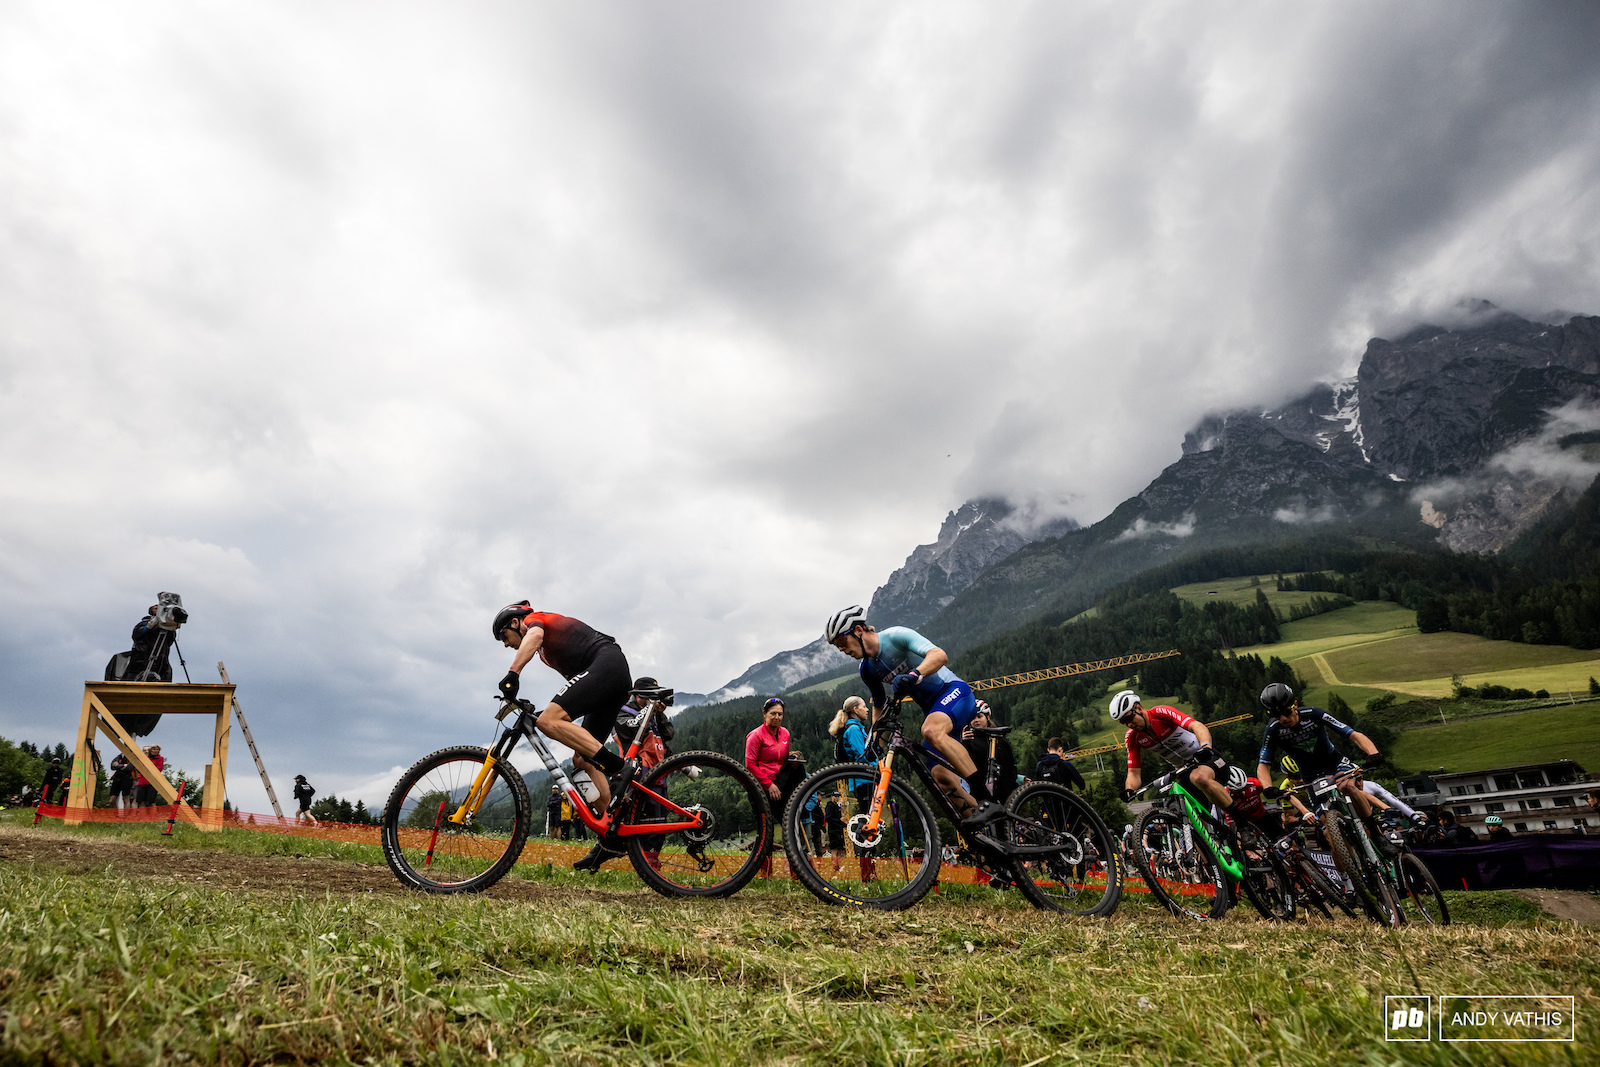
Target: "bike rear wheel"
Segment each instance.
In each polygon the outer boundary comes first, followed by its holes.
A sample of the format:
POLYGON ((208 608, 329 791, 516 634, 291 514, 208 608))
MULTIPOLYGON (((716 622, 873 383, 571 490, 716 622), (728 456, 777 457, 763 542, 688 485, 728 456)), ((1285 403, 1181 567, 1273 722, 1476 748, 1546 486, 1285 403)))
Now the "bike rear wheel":
MULTIPOLYGON (((692 751, 670 757, 641 775, 636 784, 701 817, 702 828, 621 837, 636 874, 653 890, 671 897, 727 897, 745 886, 760 869, 772 831, 772 814, 764 791, 746 769, 727 757, 714 752, 692 751), (753 832, 756 840, 750 849, 735 844, 732 838, 753 832)), ((630 785, 630 795, 620 810, 619 828, 639 829, 685 822, 687 818, 630 785)))
POLYGON ((941 864, 941 843, 937 823, 925 799, 901 780, 892 777, 878 826, 870 833, 866 826, 871 797, 858 786, 877 782, 878 768, 876 764, 837 764, 815 772, 794 789, 784 814, 786 857, 791 870, 808 890, 826 903, 892 910, 910 908, 934 886, 941 864), (816 811, 825 811, 830 799, 839 805, 844 826, 840 834, 827 830, 820 851, 801 825, 801 817, 814 798, 816 811), (863 806, 857 793, 868 797, 863 806))
POLYGON ((1313 900, 1326 917, 1333 918, 1331 908, 1336 908, 1352 919, 1358 917, 1345 901, 1344 894, 1335 887, 1315 861, 1303 855, 1296 862, 1296 872, 1306 890, 1304 897, 1313 900))
POLYGON ((1007 841, 1024 846, 1060 845, 1057 853, 1010 857, 1019 889, 1038 908, 1090 916, 1110 916, 1120 903, 1124 873, 1121 852, 1105 823, 1088 803, 1060 784, 1040 781, 1015 790, 1004 805, 1011 818, 1001 825, 1007 841))
POLYGON ((1286 866, 1263 835, 1251 825, 1245 824, 1235 828, 1240 844, 1240 860, 1246 874, 1241 884, 1247 898, 1262 916, 1270 921, 1291 921, 1294 917, 1296 905, 1292 879, 1286 866))
POLYGON ((1183 815, 1161 807, 1151 807, 1135 820, 1133 835, 1134 862, 1154 898, 1177 917, 1202 920, 1223 918, 1230 906, 1227 878, 1212 860, 1208 852, 1194 843, 1194 830, 1183 815))
POLYGON ((1417 856, 1408 852, 1401 856, 1398 864, 1402 909, 1409 918, 1416 919, 1435 925, 1448 925, 1452 921, 1441 889, 1432 873, 1417 856))
POLYGON ((507 762, 490 770, 477 811, 459 823, 450 820, 477 780, 489 753, 484 747, 458 746, 436 751, 413 765, 398 781, 385 806, 380 837, 386 862, 404 885, 431 893, 477 892, 492 886, 509 871, 520 855, 530 829, 531 807, 524 778, 507 762))

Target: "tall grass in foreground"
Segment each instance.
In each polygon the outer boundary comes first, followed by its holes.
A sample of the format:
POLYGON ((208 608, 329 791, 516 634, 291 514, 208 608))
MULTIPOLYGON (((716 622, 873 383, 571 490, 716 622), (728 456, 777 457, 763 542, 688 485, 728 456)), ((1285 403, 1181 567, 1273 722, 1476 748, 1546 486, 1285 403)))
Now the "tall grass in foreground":
POLYGON ((1076 1060, 1098 1063, 1573 1063, 1594 1040, 1600 935, 1565 923, 1404 931, 1397 940, 1372 925, 1271 926, 1243 917, 1199 927, 1138 909, 1109 921, 1074 920, 970 901, 937 900, 901 916, 844 911, 791 895, 747 894, 722 902, 674 902, 643 892, 603 896, 555 886, 536 906, 487 897, 297 895, 273 890, 223 891, 103 874, 63 876, 42 865, 0 865, 0 1063, 482 1062, 881 1063, 1038 1064, 1076 1060), (1382 1039, 1383 995, 1422 992, 1575 993, 1580 1045, 1387 1046, 1382 1039))

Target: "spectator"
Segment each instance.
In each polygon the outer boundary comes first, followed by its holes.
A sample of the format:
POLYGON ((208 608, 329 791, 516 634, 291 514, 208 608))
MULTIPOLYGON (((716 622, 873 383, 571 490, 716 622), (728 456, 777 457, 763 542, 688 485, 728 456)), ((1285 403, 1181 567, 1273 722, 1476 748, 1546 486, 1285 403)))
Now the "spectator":
POLYGON ((1040 780, 1056 782, 1078 792, 1086 792, 1086 781, 1067 755, 1065 746, 1060 737, 1051 737, 1047 744, 1047 754, 1036 764, 1036 775, 1040 780))
POLYGON ((111 773, 108 785, 112 807, 119 810, 126 810, 132 807, 132 795, 134 783, 134 775, 132 766, 124 755, 119 752, 113 759, 110 766, 111 773))
POLYGON ((46 769, 42 789, 42 795, 45 803, 56 803, 55 792, 62 782, 64 775, 60 757, 54 757, 46 769))
POLYGON ((1477 840, 1476 834, 1469 828, 1458 824, 1453 813, 1448 808, 1440 810, 1438 817, 1438 829, 1440 841, 1443 847, 1457 847, 1475 844, 1477 840))
MULTIPOLYGON (((134 808, 155 807, 159 796, 158 792, 141 771, 137 776, 134 794, 134 808)), ((146 757, 158 772, 164 770, 164 759, 159 745, 150 745, 143 750, 146 757)))
POLYGON ((839 871, 845 856, 844 825, 844 812, 836 795, 830 795, 823 809, 823 822, 826 828, 827 846, 833 857, 833 870, 835 874, 839 871))
POLYGON ((316 818, 311 814, 310 807, 316 791, 308 782, 304 775, 296 775, 293 796, 300 806, 296 815, 297 821, 317 822, 316 818))
POLYGON ((1003 736, 989 737, 977 735, 974 728, 990 728, 995 725, 992 712, 984 701, 978 699, 973 717, 962 733, 961 740, 976 768, 975 774, 982 778, 988 774, 992 741, 994 762, 992 798, 1002 804, 1017 785, 1017 772, 1014 752, 1008 738, 1003 736))
POLYGON ((560 836, 562 840, 570 840, 572 835, 573 809, 570 798, 564 796, 561 803, 560 814, 560 836))
MULTIPOLYGON (((827 728, 835 740, 835 758, 841 762, 868 762, 867 751, 869 736, 867 725, 867 704, 860 696, 848 697, 827 728)), ((856 797, 860 812, 870 807, 872 780, 864 779, 848 779, 847 787, 856 797)))
POLYGON ((1502 819, 1496 815, 1490 815, 1485 820, 1487 831, 1487 842, 1492 843, 1512 840, 1514 836, 1504 825, 1502 819))
POLYGON ((563 798, 558 786, 552 786, 547 803, 547 836, 553 839, 559 838, 562 818, 561 813, 563 798))
POLYGON ((769 798, 775 818, 779 816, 793 788, 804 775, 803 770, 791 758, 791 739, 789 731, 782 726, 786 709, 781 698, 773 697, 763 706, 763 723, 747 734, 745 760, 746 766, 765 790, 769 798))

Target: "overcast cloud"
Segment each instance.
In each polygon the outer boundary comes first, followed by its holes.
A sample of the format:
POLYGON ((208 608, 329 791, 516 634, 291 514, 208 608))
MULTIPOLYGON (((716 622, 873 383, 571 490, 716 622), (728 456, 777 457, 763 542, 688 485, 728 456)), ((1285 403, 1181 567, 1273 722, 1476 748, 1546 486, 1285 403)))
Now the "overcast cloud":
MULTIPOLYGON (((1208 410, 1273 401, 1353 370, 1366 340, 1481 297, 1526 313, 1600 311, 1600 8, 1591 3, 1019 4, 76 4, 0 4, 0 735, 68 741, 85 677, 97 677, 158 589, 183 593, 194 619, 179 635, 197 681, 226 659, 280 790, 299 771, 328 791, 381 800, 393 768, 443 744, 488 738, 492 688, 509 657, 487 635, 492 610, 522 595, 617 635, 635 668, 684 689, 710 690, 772 652, 812 641, 827 613, 870 593, 965 498, 1002 493, 1040 513, 1094 521, 1177 457, 1183 432, 1208 410)), ((159 731, 168 755, 198 771, 201 729, 180 722, 159 731)), ((237 746, 230 792, 248 810, 266 803, 237 746)), ((535 667, 524 692, 546 697, 557 678, 535 667)))

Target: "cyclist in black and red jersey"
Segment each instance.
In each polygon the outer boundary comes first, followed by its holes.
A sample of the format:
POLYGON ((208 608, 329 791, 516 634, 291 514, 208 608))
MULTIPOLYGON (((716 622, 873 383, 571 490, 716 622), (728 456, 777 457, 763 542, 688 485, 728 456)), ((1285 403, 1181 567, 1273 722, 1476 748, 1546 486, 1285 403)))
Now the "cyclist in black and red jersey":
POLYGON ((1198 758, 1200 763, 1179 779, 1194 786, 1215 804, 1225 809, 1233 803, 1233 797, 1224 782, 1229 776, 1229 764, 1210 749, 1211 735, 1206 725, 1170 706, 1159 705, 1145 710, 1139 696, 1131 690, 1125 690, 1112 698, 1109 715, 1117 722, 1129 727, 1124 739, 1128 757, 1128 768, 1123 795, 1124 802, 1131 799, 1142 783, 1142 754, 1146 749, 1161 756, 1176 769, 1185 766, 1191 758, 1198 758))
POLYGON ((619 708, 628 700, 633 684, 628 662, 615 640, 578 620, 553 613, 533 611, 528 600, 502 607, 493 624, 495 638, 518 652, 498 688, 507 699, 514 699, 519 691, 520 673, 536 655, 567 680, 536 720, 538 730, 574 751, 573 765, 588 772, 599 793, 594 805, 603 813, 610 801, 608 777, 623 768, 623 759, 603 746, 614 727, 619 708))

